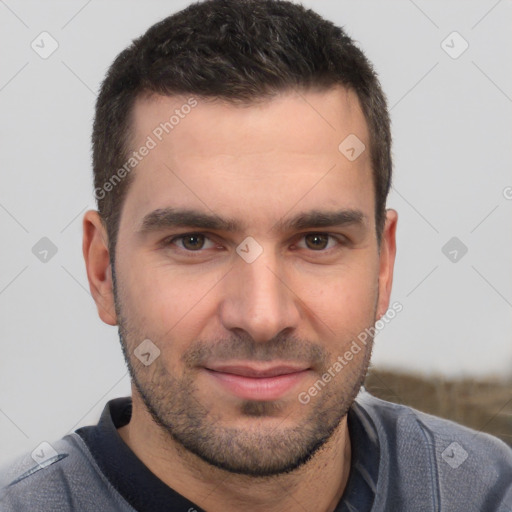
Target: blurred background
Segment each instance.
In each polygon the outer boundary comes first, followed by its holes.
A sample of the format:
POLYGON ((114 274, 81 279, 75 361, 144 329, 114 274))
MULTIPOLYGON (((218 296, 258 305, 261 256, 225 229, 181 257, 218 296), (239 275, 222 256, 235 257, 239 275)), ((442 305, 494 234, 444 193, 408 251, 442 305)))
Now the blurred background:
MULTIPOLYGON (((403 308, 379 331, 366 387, 378 396, 463 423, 479 431, 490 432, 512 445, 512 82, 510 24, 512 17, 512 1, 428 1, 310 0, 302 3, 346 29, 374 64, 389 102, 394 140, 394 184, 387 205, 399 211, 398 250, 392 299, 403 308)), ((83 425, 96 423, 107 400, 130 394, 130 383, 115 329, 100 322, 89 291, 81 249, 81 220, 86 209, 94 208, 90 143, 95 97, 106 70, 118 53, 152 24, 189 4, 185 1, 54 1, 0 0, 0 111, 1 176, 0 199, 0 232, 3 240, 0 258, 0 462, 36 448, 41 442, 55 440, 83 425)))

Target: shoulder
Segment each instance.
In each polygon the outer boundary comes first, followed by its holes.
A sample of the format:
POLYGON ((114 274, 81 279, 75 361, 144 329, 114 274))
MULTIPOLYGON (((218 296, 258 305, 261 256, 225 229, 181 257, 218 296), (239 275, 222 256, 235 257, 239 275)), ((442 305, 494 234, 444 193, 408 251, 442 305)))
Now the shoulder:
POLYGON ((456 441, 465 443, 471 449, 482 449, 478 456, 486 458, 501 460, 512 467, 512 448, 496 437, 467 427, 452 421, 422 412, 411 407, 384 401, 363 390, 358 396, 356 401, 372 418, 378 428, 389 433, 393 433, 398 436, 421 434, 424 440, 437 445, 456 441))
POLYGON ((410 407, 384 401, 373 396, 363 389, 355 401, 368 415, 377 433, 381 450, 381 467, 379 471, 379 478, 390 479, 399 475, 401 490, 407 494, 405 487, 412 488, 417 499, 422 493, 424 499, 441 504, 458 500, 459 506, 463 503, 473 506, 478 503, 487 510, 506 510, 502 506, 510 507, 512 503, 512 448, 496 437, 466 427, 451 421, 421 412, 410 407))
POLYGON ((133 511, 118 495, 100 471, 85 444, 78 434, 71 434, 55 442, 42 444, 34 451, 18 457, 0 468, 0 511, 5 512, 19 512, 28 511, 32 512, 47 511, 61 512, 75 510, 88 511, 113 509, 127 511, 133 511))

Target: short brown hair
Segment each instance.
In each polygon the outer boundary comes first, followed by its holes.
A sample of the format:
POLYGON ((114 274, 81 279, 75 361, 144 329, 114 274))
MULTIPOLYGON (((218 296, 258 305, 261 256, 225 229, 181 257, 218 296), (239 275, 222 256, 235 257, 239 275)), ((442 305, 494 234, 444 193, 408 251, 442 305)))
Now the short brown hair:
POLYGON ((286 0, 208 0, 195 3, 155 24, 118 55, 109 69, 97 99, 92 139, 94 183, 99 212, 108 232, 110 257, 114 260, 121 210, 133 173, 105 188, 128 158, 132 111, 136 99, 143 94, 180 95, 184 94, 250 104, 294 88, 325 90, 337 84, 355 90, 368 125, 375 196, 377 236, 379 243, 384 225, 386 200, 391 184, 392 167, 390 122, 385 97, 372 66, 365 56, 343 29, 324 19, 312 10, 286 0))

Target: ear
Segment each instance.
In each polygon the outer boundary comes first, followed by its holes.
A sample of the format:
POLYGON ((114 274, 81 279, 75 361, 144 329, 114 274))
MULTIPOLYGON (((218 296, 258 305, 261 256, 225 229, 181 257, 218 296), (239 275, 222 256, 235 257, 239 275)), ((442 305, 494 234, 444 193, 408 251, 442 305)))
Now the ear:
POLYGON ((386 220, 382 235, 379 259, 379 293, 377 311, 377 319, 380 319, 386 312, 389 306, 393 278, 393 274, 396 251, 396 230, 398 215, 395 210, 389 209, 386 212, 386 220))
POLYGON ((113 326, 117 325, 117 317, 115 311, 112 277, 108 246, 108 236, 99 214, 96 210, 90 210, 85 213, 83 220, 83 242, 82 246, 89 284, 90 290, 97 307, 98 313, 102 321, 109 325, 113 326))

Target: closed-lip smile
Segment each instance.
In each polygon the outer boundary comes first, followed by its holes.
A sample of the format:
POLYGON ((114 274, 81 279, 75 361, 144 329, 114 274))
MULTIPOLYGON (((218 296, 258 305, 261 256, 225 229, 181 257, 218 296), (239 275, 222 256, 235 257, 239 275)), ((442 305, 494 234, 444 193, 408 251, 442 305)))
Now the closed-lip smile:
POLYGON ((235 362, 237 363, 214 363, 206 365, 204 369, 217 384, 239 398, 257 400, 274 400, 279 399, 299 383, 309 373, 310 367, 303 365, 285 363, 261 364, 235 362))

